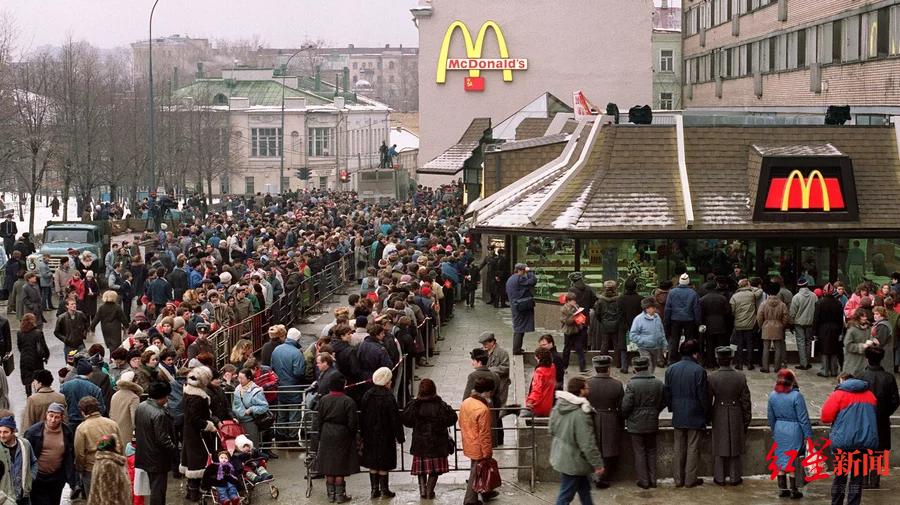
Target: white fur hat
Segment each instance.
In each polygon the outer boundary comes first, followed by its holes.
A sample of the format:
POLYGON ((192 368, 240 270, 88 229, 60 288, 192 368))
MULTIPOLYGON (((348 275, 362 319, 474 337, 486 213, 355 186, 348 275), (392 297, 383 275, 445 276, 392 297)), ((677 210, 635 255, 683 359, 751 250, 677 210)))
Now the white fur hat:
POLYGON ((252 450, 254 446, 253 442, 246 435, 242 434, 235 437, 235 447, 239 449, 248 445, 249 445, 252 450))
POLYGON ((119 378, 118 381, 124 381, 133 382, 135 377, 135 375, 133 371, 128 370, 122 373, 119 378))
POLYGON ((201 366, 191 370, 187 378, 187 383, 192 386, 200 388, 204 388, 211 382, 213 374, 211 370, 205 366, 201 366))
POLYGON ((299 341, 301 337, 301 333, 299 329, 295 328, 290 328, 287 332, 287 336, 285 337, 289 340, 295 341, 299 341))
POLYGON ((224 284, 230 283, 232 279, 232 277, 230 273, 226 271, 227 272, 222 272, 219 276, 220 281, 224 284))
POLYGON ((392 379, 392 372, 389 368, 385 367, 381 367, 374 372, 372 379, 374 384, 378 386, 386 386, 392 379))

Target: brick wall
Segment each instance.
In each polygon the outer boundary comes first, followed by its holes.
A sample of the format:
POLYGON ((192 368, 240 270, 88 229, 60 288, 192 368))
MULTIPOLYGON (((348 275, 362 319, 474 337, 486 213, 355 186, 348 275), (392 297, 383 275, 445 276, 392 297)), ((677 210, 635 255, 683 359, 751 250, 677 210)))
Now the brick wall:
POLYGON ((487 153, 485 157, 483 182, 484 186, 484 196, 488 196, 509 185, 558 157, 565 146, 564 142, 554 144, 513 150, 508 152, 498 151, 487 153), (497 171, 499 167, 500 173, 499 186, 497 182, 497 171))
POLYGON ((824 106, 838 104, 882 106, 900 103, 900 66, 895 58, 861 63, 839 65, 822 68, 823 91, 817 94, 810 91, 810 69, 763 75, 763 95, 759 100, 755 97, 752 77, 723 80, 722 99, 715 97, 716 82, 711 82, 693 85, 693 97, 685 100, 686 106, 703 107, 721 107, 744 106, 754 107, 773 106, 824 106))
MULTIPOLYGON (((788 13, 786 22, 778 21, 778 2, 776 1, 766 7, 739 17, 740 33, 738 37, 732 36, 732 22, 727 22, 706 30, 706 47, 700 47, 700 37, 698 33, 683 40, 683 50, 685 59, 721 46, 734 44, 740 41, 762 36, 772 32, 821 20, 870 4, 878 3, 883 0, 788 0, 788 13)), ((683 3, 686 9, 701 2, 694 0, 683 3)))

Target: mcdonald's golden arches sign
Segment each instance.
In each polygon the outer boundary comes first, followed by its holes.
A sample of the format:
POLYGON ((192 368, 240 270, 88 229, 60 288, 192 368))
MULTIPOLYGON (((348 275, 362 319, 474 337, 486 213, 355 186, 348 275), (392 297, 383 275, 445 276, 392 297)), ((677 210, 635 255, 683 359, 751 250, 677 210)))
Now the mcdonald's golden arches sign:
POLYGON ((846 221, 858 219, 858 209, 851 160, 846 156, 816 156, 802 157, 786 156, 784 157, 764 157, 761 169, 754 215, 756 220, 771 221, 809 221, 832 220, 846 221))
POLYGON ((443 85, 446 81, 446 74, 448 70, 466 70, 470 73, 464 81, 464 90, 469 91, 484 91, 484 78, 479 74, 484 70, 502 70, 502 79, 506 82, 513 82, 513 71, 527 70, 528 66, 528 60, 524 58, 511 58, 509 52, 505 36, 499 25, 494 21, 488 20, 483 23, 474 39, 467 25, 463 22, 457 20, 449 25, 442 42, 437 63, 436 82, 443 85), (498 48, 499 58, 482 58, 486 37, 489 30, 494 34, 498 48), (451 44, 454 36, 458 31, 462 36, 466 52, 465 58, 451 58, 449 54, 451 44))

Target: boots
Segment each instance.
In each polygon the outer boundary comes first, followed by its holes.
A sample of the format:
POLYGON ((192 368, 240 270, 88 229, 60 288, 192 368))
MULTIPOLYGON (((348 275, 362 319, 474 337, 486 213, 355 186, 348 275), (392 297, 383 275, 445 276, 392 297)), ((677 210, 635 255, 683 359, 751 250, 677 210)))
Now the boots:
POLYGON ((786 498, 791 496, 790 492, 787 488, 787 475, 777 475, 777 483, 779 491, 779 498, 786 498))
POLYGON ((873 471, 868 475, 869 479, 870 488, 875 489, 880 489, 880 475, 875 471, 873 471))
POLYGON ((230 501, 229 505, 241 505, 241 498, 237 497, 239 498, 234 498, 231 500, 230 501))
POLYGON ((348 496, 346 493, 346 482, 339 484, 335 484, 335 503, 341 504, 348 502, 352 500, 352 496, 348 496))
POLYGON ((790 491, 790 499, 799 499, 803 497, 803 493, 798 490, 797 486, 796 477, 794 476, 788 476, 788 479, 790 491))
POLYGON ((438 474, 433 473, 428 476, 426 487, 427 495, 427 499, 435 499, 435 489, 438 478, 438 474))
POLYGON ((373 499, 381 497, 380 482, 379 475, 375 473, 369 473, 370 480, 371 492, 370 497, 373 499))
POLYGON ((335 485, 332 483, 326 483, 327 496, 328 498, 329 503, 334 503, 335 501, 335 485))
POLYGON ((428 476, 424 475, 418 475, 419 494, 421 499, 427 499, 427 489, 426 491, 427 486, 428 476))
POLYGON ((392 492, 389 488, 389 475, 385 474, 386 475, 379 475, 381 495, 386 498, 392 498, 396 496, 396 493, 392 492))

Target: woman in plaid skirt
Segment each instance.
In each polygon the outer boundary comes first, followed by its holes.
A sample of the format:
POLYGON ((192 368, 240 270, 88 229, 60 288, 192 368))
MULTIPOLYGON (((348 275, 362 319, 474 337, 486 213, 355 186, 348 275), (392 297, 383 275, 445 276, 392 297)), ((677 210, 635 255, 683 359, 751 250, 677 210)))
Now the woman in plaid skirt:
POLYGON ((457 422, 457 413, 437 395, 435 383, 429 379, 422 379, 419 385, 418 395, 407 407, 401 417, 403 424, 413 429, 411 447, 410 451, 413 456, 411 475, 417 475, 421 498, 433 499, 435 495, 434 491, 439 475, 449 471, 448 456, 456 451, 455 443, 451 438, 447 430, 457 422))

